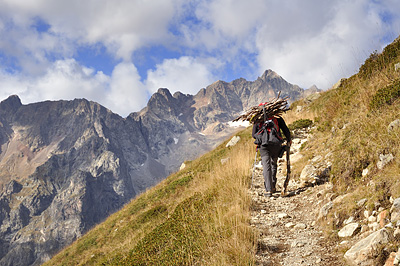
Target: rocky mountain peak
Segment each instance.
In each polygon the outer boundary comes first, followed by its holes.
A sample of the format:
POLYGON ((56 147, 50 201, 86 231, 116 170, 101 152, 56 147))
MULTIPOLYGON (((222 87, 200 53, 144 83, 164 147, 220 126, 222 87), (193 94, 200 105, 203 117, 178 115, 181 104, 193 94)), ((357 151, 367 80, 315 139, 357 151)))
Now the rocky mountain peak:
POLYGON ((260 78, 265 81, 271 80, 274 79, 282 79, 282 77, 272 70, 271 69, 267 69, 269 70, 266 70, 260 78))
POLYGON ((10 110, 14 112, 22 105, 20 98, 16 95, 11 95, 6 99, 0 102, 0 109, 3 110, 10 110))

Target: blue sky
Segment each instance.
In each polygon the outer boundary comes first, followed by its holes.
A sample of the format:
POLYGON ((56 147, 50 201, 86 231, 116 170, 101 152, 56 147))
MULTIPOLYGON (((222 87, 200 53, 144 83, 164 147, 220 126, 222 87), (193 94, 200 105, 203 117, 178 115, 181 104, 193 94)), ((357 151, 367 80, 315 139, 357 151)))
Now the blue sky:
POLYGON ((144 107, 152 93, 161 87, 168 88, 172 93, 176 91, 193 94, 217 80, 231 81, 242 77, 253 81, 268 69, 272 69, 289 82, 306 89, 314 84, 323 89, 328 89, 342 77, 348 77, 357 72, 364 60, 375 50, 380 50, 400 35, 400 2, 393 0, 382 1, 364 0, 345 1, 297 0, 206 0, 113 0, 84 1, 72 0, 0 0, 0 99, 4 99, 13 94, 17 94, 25 104, 37 101, 82 98, 97 101, 118 114, 125 116, 144 107))

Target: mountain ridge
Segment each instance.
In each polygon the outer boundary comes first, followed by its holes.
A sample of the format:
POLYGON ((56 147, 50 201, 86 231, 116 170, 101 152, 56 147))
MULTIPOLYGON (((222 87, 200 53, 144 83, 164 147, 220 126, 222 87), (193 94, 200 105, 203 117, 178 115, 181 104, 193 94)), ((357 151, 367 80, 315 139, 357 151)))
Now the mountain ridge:
POLYGON ((228 127, 227 122, 244 109, 257 103, 267 95, 276 96, 278 90, 282 91, 281 96, 289 95, 301 97, 302 91, 298 86, 292 85, 268 69, 265 75, 253 82, 240 79, 230 82, 217 81, 193 95, 176 92, 172 95, 168 89, 161 88, 150 98, 146 107, 123 118, 97 103, 84 99, 48 101, 23 105, 17 95, 11 96, 0 103, 0 184, 3 188, 0 193, 0 221, 1 251, 0 264, 38 265, 52 256, 55 252, 75 239, 106 217, 120 208, 132 198, 160 181, 170 173, 177 170, 183 161, 193 159, 214 147, 238 129, 228 127), (271 81, 282 85, 282 89, 271 87, 271 81))

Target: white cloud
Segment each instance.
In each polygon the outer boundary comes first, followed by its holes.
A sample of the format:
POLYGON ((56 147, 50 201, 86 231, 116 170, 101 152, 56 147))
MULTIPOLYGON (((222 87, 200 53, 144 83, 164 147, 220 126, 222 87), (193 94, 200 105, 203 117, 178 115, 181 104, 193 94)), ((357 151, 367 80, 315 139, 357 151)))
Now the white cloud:
POLYGON ((180 91, 186 93, 195 94, 202 88, 212 83, 215 79, 210 70, 213 69, 212 65, 218 62, 201 62, 200 60, 190 57, 185 56, 178 59, 166 59, 161 65, 157 65, 155 70, 149 70, 146 86, 152 94, 160 88, 168 88, 171 92, 180 91))
MULTIPOLYGON (((400 29, 400 2, 395 0, 381 1, 364 0, 348 1, 335 0, 329 1, 311 0, 305 1, 243 0, 154 0, 150 1, 132 0, 67 1, 39 0, 35 1, 15 0, 2 0, 0 4, 0 37, 0 68, 0 94, 3 98, 15 93, 19 94, 24 102, 39 101, 47 99, 71 99, 84 97, 101 103, 115 112, 125 115, 132 111, 137 111, 146 104, 149 92, 153 93, 160 87, 167 87, 173 92, 178 90, 187 93, 195 94, 200 89, 220 78, 224 70, 236 70, 234 78, 248 77, 249 73, 260 75, 267 69, 272 69, 288 81, 306 88, 314 84, 321 88, 328 88, 340 78, 357 72, 359 66, 372 51, 381 48, 399 35, 400 29), (106 75, 99 69, 86 68, 84 63, 73 59, 80 47, 87 48, 91 46, 105 47, 112 58, 123 59, 110 75, 106 75), (152 62, 162 62, 147 71, 147 81, 137 73, 146 73, 144 69, 136 70, 139 65, 135 52, 139 50, 152 51, 153 46, 163 47, 157 51, 169 50, 175 58, 168 55, 152 62), (51 27, 45 32, 36 31, 35 24, 39 21, 46 23, 51 27), (131 62, 134 56, 136 66, 131 62)), ((138 54, 142 58, 151 58, 159 54, 138 54)))
POLYGON ((328 3, 324 2, 315 2, 313 8, 319 12, 311 12, 312 16, 304 16, 305 8, 299 14, 292 9, 288 9, 288 16, 282 16, 285 10, 280 10, 275 14, 281 14, 281 18, 272 15, 273 21, 267 18, 257 34, 256 44, 259 50, 259 58, 260 72, 270 67, 289 81, 306 88, 314 84, 321 88, 326 89, 331 86, 340 78, 356 73, 360 64, 373 50, 382 46, 381 39, 386 32, 376 8, 371 8, 369 1, 354 1, 348 2, 332 1, 328 3), (321 11, 325 12, 321 16, 321 11), (319 15, 314 18, 314 14, 319 15))
POLYGON ((111 76, 107 76, 100 71, 96 72, 92 69, 80 65, 74 59, 58 60, 48 69, 45 75, 34 78, 29 78, 11 74, 4 71, 0 71, 0 96, 2 100, 12 94, 16 94, 20 96, 23 103, 36 102, 46 100, 71 100, 75 98, 84 98, 98 102, 113 111, 123 116, 125 116, 134 111, 138 111, 146 105, 148 97, 148 93, 141 82, 135 66, 129 63, 121 63, 115 67, 111 76))
POLYGON ((140 77, 135 66, 130 63, 121 63, 114 68, 111 78, 110 85, 110 90, 106 93, 105 98, 102 102, 113 111, 125 116, 134 111, 138 111, 145 106, 149 97, 144 85, 140 80, 140 77))
POLYGON ((229 0, 216 0, 209 2, 201 2, 197 11, 197 16, 204 21, 210 24, 212 30, 219 32, 225 36, 230 38, 243 39, 250 34, 264 16, 267 9, 267 1, 263 0, 249 0, 245 1, 229 0))
POLYGON ((114 1, 101 0, 97 1, 82 1, 78 0, 64 1, 43 0, 39 1, 26 1, 4 0, 0 5, 0 15, 8 19, 19 26, 29 27, 32 21, 27 18, 32 18, 39 17, 43 20, 51 25, 51 31, 55 36, 82 44, 94 44, 100 42, 106 45, 109 50, 118 57, 129 60, 133 51, 145 45, 156 43, 161 43, 169 38, 168 27, 171 20, 176 13, 176 7, 180 5, 181 0, 163 0, 141 1, 122 0, 114 1))

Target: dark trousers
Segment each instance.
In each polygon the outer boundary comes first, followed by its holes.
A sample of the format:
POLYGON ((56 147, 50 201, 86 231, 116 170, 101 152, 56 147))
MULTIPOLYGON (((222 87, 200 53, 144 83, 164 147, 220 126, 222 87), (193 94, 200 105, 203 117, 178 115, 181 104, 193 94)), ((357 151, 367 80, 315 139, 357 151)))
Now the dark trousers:
POLYGON ((265 188, 267 192, 271 192, 275 190, 277 181, 276 174, 277 176, 277 162, 281 147, 262 147, 260 150, 262 166, 263 166, 263 172, 265 188))

